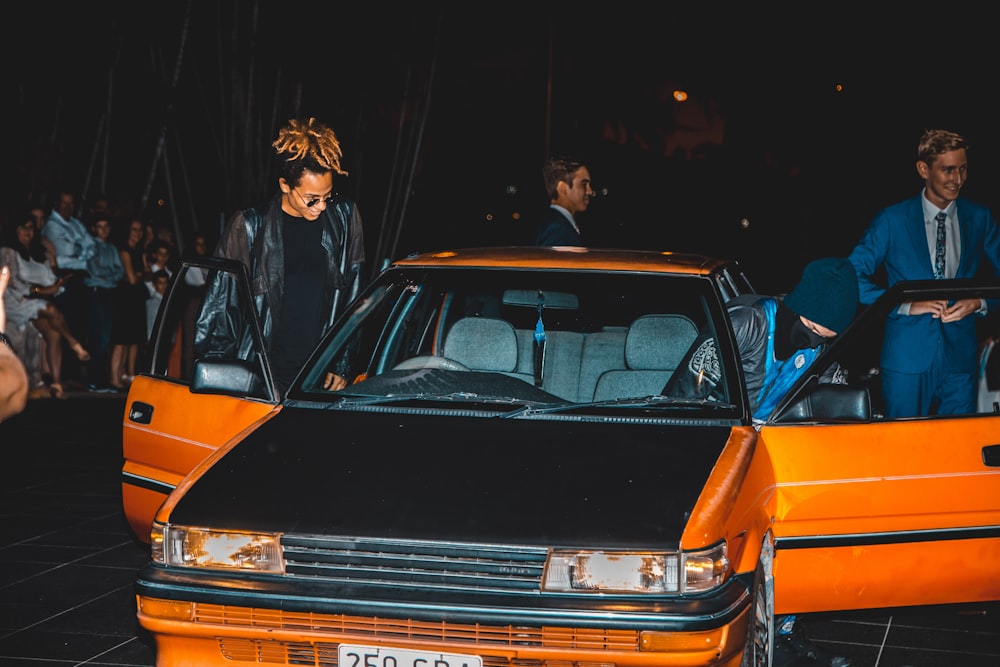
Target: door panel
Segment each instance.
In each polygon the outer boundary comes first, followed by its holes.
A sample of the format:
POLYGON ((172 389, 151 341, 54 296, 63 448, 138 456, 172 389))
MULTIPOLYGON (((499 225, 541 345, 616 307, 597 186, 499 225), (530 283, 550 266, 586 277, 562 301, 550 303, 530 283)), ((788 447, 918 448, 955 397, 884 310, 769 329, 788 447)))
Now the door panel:
POLYGON ((123 422, 122 502, 126 519, 138 539, 148 542, 152 519, 163 500, 190 471, 232 438, 279 411, 280 407, 269 379, 268 364, 254 310, 251 305, 246 271, 242 264, 211 258, 194 262, 186 262, 172 279, 167 293, 164 297, 144 363, 144 371, 135 378, 129 390, 123 422), (190 382, 197 356, 194 352, 194 323, 202 309, 206 290, 217 288, 240 302, 240 312, 246 316, 244 336, 249 343, 241 348, 255 369, 259 369, 265 398, 192 392, 190 382), (186 278, 193 270, 206 279, 201 286, 186 278))
POLYGON ((776 611, 780 613, 852 609, 1000 599, 1000 583, 994 575, 1000 551, 1000 469, 984 463, 983 449, 1000 441, 1000 417, 979 415, 954 418, 930 418, 844 425, 765 426, 760 430, 775 469, 776 611))
POLYGON ((131 419, 132 408, 126 409, 123 421, 123 448, 122 495, 126 518, 138 538, 147 542, 153 515, 166 496, 190 470, 234 436, 279 410, 280 406, 270 403, 227 396, 191 393, 187 385, 159 377, 137 376, 129 391, 126 405, 131 406, 138 401, 152 407, 150 423, 138 424, 131 419))

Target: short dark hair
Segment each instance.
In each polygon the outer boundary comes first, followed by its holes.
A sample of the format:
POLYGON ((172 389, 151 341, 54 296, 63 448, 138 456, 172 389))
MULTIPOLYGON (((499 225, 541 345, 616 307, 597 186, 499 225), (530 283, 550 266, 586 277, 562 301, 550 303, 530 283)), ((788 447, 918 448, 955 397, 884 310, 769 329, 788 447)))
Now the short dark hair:
POLYGON ((924 132, 918 145, 918 160, 930 165, 940 155, 947 152, 963 149, 968 150, 969 145, 966 139, 958 133, 941 129, 929 129, 924 132))
POLYGON ((581 168, 586 166, 584 162, 570 155, 556 155, 548 158, 543 167, 543 176, 546 192, 550 200, 555 200, 558 196, 558 183, 563 182, 571 186, 573 182, 573 175, 581 168))

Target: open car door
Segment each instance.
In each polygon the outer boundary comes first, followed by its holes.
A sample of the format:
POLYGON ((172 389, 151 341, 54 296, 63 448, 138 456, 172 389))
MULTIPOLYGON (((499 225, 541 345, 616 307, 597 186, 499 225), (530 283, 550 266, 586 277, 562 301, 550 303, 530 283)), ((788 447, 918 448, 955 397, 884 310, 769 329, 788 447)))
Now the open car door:
POLYGON ((931 299, 984 299, 992 305, 1000 302, 1000 285, 996 282, 942 280, 897 284, 865 311, 816 363, 816 368, 793 389, 760 433, 772 463, 775 482, 775 610, 778 614, 998 600, 1000 595, 996 566, 1000 553, 1000 413, 995 409, 958 415, 885 417, 879 368, 886 319, 901 303, 931 299), (834 361, 847 377, 844 385, 817 384, 815 377, 834 361))
POLYGON ((140 369, 129 389, 123 419, 122 503, 127 522, 138 539, 149 543, 151 521, 162 501, 194 467, 239 433, 280 410, 259 325, 251 299, 247 268, 240 262, 207 257, 184 262, 172 278, 167 292, 163 297, 150 340, 140 362, 140 369), (239 344, 208 355, 195 353, 195 328, 199 318, 212 318, 213 324, 224 321, 242 334, 239 344), (206 293, 225 294, 225 309, 206 306, 206 293))

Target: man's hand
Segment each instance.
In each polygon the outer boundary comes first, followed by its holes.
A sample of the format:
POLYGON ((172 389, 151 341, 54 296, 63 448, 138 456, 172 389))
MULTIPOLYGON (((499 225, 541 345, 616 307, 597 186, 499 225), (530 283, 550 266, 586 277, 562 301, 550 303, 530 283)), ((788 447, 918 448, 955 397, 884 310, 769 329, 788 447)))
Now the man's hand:
POLYGON ((328 372, 325 377, 323 384, 323 389, 331 391, 337 391, 342 389, 348 385, 346 379, 332 372, 328 372))
POLYGON ((970 314, 977 312, 981 306, 980 299, 963 299, 956 301, 949 306, 948 300, 939 300, 917 301, 910 304, 909 315, 930 314, 946 323, 958 321, 970 314))

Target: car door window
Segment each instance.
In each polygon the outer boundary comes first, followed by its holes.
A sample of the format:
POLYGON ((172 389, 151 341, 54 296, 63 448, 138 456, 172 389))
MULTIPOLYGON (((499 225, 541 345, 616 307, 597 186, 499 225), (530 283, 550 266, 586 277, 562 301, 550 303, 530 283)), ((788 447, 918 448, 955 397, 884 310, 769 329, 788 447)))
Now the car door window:
POLYGON ((217 378, 224 372, 232 375, 238 372, 245 380, 240 389, 233 388, 227 391, 267 400, 274 398, 266 353, 243 271, 237 262, 207 258, 184 262, 172 278, 167 292, 162 299, 146 351, 145 362, 149 373, 188 384, 198 384, 199 375, 217 378))

